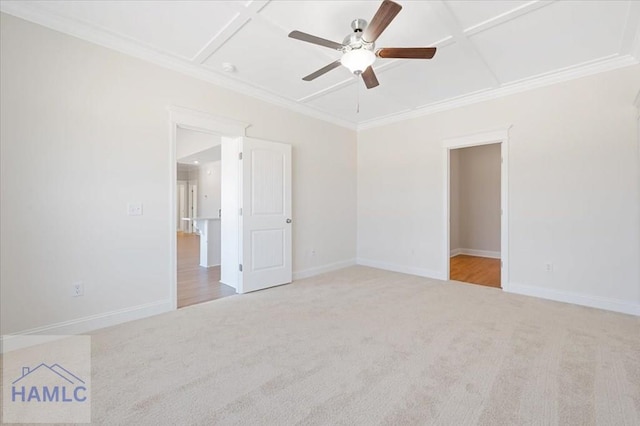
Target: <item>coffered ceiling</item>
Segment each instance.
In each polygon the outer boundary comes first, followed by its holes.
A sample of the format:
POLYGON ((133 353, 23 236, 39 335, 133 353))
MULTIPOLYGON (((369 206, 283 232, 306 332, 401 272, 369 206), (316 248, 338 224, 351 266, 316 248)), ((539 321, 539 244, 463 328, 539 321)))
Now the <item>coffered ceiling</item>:
POLYGON ((302 77, 338 59, 341 52, 287 38, 289 31, 298 30, 339 42, 351 32, 350 23, 355 18, 371 20, 381 1, 274 1, 3 1, 2 11, 236 90, 311 115, 354 128, 364 128, 606 70, 638 63, 640 56, 640 1, 510 1, 396 0, 404 8, 375 43, 377 47, 434 46, 439 49, 433 60, 399 60, 377 59, 374 66, 381 86, 369 90, 343 66, 309 82, 302 81, 302 77), (224 64, 232 64, 232 72, 225 70, 224 64))

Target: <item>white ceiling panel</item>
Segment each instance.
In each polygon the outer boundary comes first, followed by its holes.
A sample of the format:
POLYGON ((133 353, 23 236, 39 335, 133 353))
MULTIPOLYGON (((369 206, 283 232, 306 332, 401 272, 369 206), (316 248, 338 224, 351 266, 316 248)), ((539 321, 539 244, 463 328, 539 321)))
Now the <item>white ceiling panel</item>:
POLYGON ((190 59, 237 15, 237 10, 243 7, 239 2, 169 1, 55 1, 49 0, 35 2, 41 7, 137 41, 159 50, 174 54, 181 57, 190 59))
POLYGON ((289 31, 297 30, 338 42, 351 33, 350 22, 358 17, 370 21, 383 1, 282 0, 96 1, 26 1, 0 0, 0 10, 54 29, 212 82, 313 116, 353 127, 399 119, 405 111, 410 115, 472 102, 479 91, 486 97, 499 96, 536 85, 547 84, 596 72, 639 63, 640 48, 640 0, 519 1, 515 0, 394 0, 403 8, 376 42, 377 47, 419 47, 436 45, 438 50, 433 60, 377 60, 374 66, 381 86, 368 90, 341 66, 310 82, 301 81, 303 77, 341 57, 341 52, 288 38, 289 31), (234 64, 235 72, 223 72, 223 63, 234 64), (360 112, 355 111, 359 98, 360 112))
POLYGON ((238 69, 231 76, 279 95, 295 99, 305 97, 325 88, 350 78, 351 74, 344 67, 340 67, 310 82, 302 81, 303 77, 340 58, 339 52, 326 49, 328 53, 319 55, 307 48, 307 44, 287 37, 283 33, 271 31, 270 26, 258 20, 253 20, 248 23, 217 51, 207 59, 204 65, 215 70, 220 70, 224 62, 232 63, 238 69))
POLYGON ((456 17, 462 28, 466 29, 505 13, 513 10, 527 3, 534 3, 530 0, 525 1, 507 0, 467 0, 465 1, 449 1, 447 4, 456 17))
MULTIPOLYGON (((260 12, 261 16, 277 25, 287 33, 293 30, 298 30, 341 43, 345 37, 352 32, 350 25, 354 19, 359 18, 369 21, 374 15, 380 3, 376 1, 287 1, 283 2, 271 2, 260 12)), ((403 9, 376 42, 376 46, 403 47, 401 46, 429 45, 450 35, 449 30, 442 25, 433 11, 433 4, 427 1, 402 2, 403 9)))
POLYGON ((513 20, 471 36, 471 40, 494 71, 502 84, 594 60, 618 53, 628 14, 629 2, 607 1, 594 1, 564 2, 554 3, 513 20))
POLYGON ((260 12, 260 16, 270 21, 281 28, 286 35, 293 30, 298 30, 340 43, 352 31, 350 24, 353 19, 362 18, 368 21, 375 13, 379 5, 376 1, 272 1, 260 12))
POLYGON ((474 92, 491 87, 492 80, 489 71, 473 57, 469 56, 461 45, 455 44, 439 49, 434 59, 428 61, 414 60, 403 61, 401 65, 378 74, 378 78, 385 91, 390 90, 390 95, 404 104, 417 107, 474 92))

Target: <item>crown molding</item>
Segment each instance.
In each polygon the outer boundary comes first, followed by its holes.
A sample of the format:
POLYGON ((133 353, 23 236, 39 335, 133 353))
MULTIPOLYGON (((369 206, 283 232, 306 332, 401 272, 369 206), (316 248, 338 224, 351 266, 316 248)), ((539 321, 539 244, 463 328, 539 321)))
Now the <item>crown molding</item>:
POLYGON ((639 60, 630 55, 620 56, 616 56, 590 62, 556 72, 537 76, 505 85, 497 89, 487 89, 457 98, 423 106, 407 112, 389 115, 379 119, 369 120, 358 125, 357 130, 365 130, 424 116, 481 102, 499 98, 526 91, 599 73, 639 64, 639 60))
POLYGON ((334 116, 318 109, 312 105, 299 103, 245 82, 241 82, 201 67, 185 59, 180 59, 164 52, 136 43, 121 36, 73 19, 67 18, 39 9, 28 3, 15 1, 1 1, 0 11, 54 30, 119 52, 198 79, 235 92, 317 119, 356 131, 365 130, 502 97, 521 92, 640 63, 640 30, 637 31, 631 54, 623 56, 615 55, 564 69, 503 85, 496 89, 488 88, 452 99, 420 106, 413 109, 357 123, 334 116))
POLYGON ((124 37, 76 20, 60 16, 37 8, 30 4, 14 1, 1 1, 0 6, 0 11, 27 21, 38 24, 51 29, 119 52, 207 82, 295 112, 353 130, 357 130, 357 124, 353 122, 333 116, 308 105, 303 105, 247 83, 238 81, 231 78, 220 75, 214 71, 203 68, 185 59, 181 59, 147 46, 143 46, 124 37))
POLYGON ((442 147, 451 149, 490 144, 501 142, 507 142, 509 139, 509 131, 513 124, 504 125, 504 126, 484 131, 460 136, 453 138, 444 139, 442 142, 442 147))

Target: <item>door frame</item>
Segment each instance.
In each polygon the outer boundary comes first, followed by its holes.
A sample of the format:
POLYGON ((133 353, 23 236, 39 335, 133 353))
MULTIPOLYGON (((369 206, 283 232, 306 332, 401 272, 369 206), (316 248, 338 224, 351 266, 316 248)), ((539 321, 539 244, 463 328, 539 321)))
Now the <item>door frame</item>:
POLYGON ((184 200, 182 200, 184 203, 184 210, 186 211, 188 207, 187 199, 188 195, 188 181, 182 180, 177 180, 176 197, 176 204, 178 213, 178 217, 176 219, 176 224, 178 224, 178 231, 182 232, 186 232, 185 227, 188 231, 188 229, 186 225, 184 220, 183 222, 184 215, 180 215, 180 209, 181 205, 178 203, 180 196, 178 188, 183 187, 184 191, 184 200))
POLYGON ((444 196, 444 209, 443 221, 445 231, 443 245, 443 275, 445 280, 449 280, 450 276, 450 152, 453 149, 500 143, 501 147, 501 156, 502 160, 501 167, 501 245, 500 249, 501 261, 501 286, 503 291, 507 291, 509 284, 509 225, 508 214, 509 210, 508 197, 508 173, 509 131, 511 125, 499 129, 486 131, 454 138, 442 140, 444 167, 444 186, 443 190, 444 196))
MULTIPOLYGON (((251 124, 200 111, 173 105, 167 108, 169 113, 169 138, 170 142, 168 184, 170 197, 169 222, 172 226, 169 226, 170 278, 169 283, 170 305, 172 310, 177 310, 177 238, 175 229, 176 217, 176 189, 177 164, 176 147, 177 131, 178 127, 191 130, 223 136, 229 138, 246 137, 246 130, 251 124)), ((221 143, 225 145, 225 137, 221 143)))

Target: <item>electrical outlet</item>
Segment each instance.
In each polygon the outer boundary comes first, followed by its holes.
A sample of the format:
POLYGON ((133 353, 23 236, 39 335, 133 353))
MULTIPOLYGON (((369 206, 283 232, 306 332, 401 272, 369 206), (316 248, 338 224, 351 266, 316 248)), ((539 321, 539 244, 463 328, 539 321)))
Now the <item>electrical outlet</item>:
POLYGON ((553 272, 553 264, 551 263, 545 263, 545 271, 548 272, 553 272))
POLYGON ((76 297, 83 296, 84 294, 84 284, 81 282, 76 282, 72 284, 72 297, 76 297))
POLYGON ((316 253, 316 250, 314 249, 313 248, 310 252, 311 256, 314 257, 315 257, 316 253))

